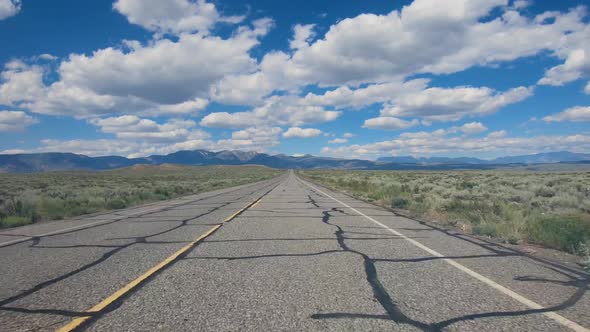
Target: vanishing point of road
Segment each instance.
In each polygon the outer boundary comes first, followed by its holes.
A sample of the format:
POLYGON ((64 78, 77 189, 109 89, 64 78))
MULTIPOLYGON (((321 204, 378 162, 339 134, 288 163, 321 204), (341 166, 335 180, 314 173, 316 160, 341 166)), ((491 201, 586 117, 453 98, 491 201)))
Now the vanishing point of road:
POLYGON ((67 221, 37 224, 0 232, 0 331, 145 331, 149 330, 222 331, 325 331, 588 331, 590 320, 589 276, 583 272, 551 261, 530 257, 506 247, 421 223, 306 181, 290 172, 275 179, 67 221))

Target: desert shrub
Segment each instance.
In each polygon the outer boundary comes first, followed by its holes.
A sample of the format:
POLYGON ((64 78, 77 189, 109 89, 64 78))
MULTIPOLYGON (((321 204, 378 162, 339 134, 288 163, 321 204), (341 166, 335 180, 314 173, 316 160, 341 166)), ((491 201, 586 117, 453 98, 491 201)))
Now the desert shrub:
POLYGON ((553 189, 546 187, 541 187, 536 189, 535 194, 536 196, 545 197, 551 197, 555 196, 555 192, 553 189))
POLYGON ((587 237, 585 220, 590 220, 590 173, 578 172, 559 173, 557 172, 547 173, 520 171, 363 171, 307 170, 301 172, 303 176, 353 194, 362 198, 368 198, 390 207, 408 209, 413 215, 431 217, 440 222, 465 225, 476 234, 497 237, 511 243, 515 243, 526 240, 573 252, 587 237))
POLYGON ((32 223, 31 219, 26 217, 12 216, 8 216, 10 217, 1 218, 0 221, 0 228, 4 228, 20 226, 25 225, 32 223))
POLYGON ((584 243, 590 239, 590 221, 586 220, 580 216, 559 216, 554 215, 550 216, 541 216, 531 219, 528 226, 528 236, 530 241, 541 243, 559 249, 574 253, 578 252, 580 248, 580 244, 584 243))
POLYGON ((407 208, 409 204, 409 200, 405 198, 401 197, 397 197, 392 199, 391 206, 393 208, 398 208, 403 209, 407 208))
POLYGON ((495 226, 490 224, 482 224, 478 225, 473 226, 473 233, 479 235, 494 237, 498 236, 497 230, 495 226))
POLYGON ((125 201, 121 199, 112 199, 107 202, 106 207, 109 209, 121 209, 126 207, 127 205, 125 201))
POLYGON ((279 175, 283 171, 254 166, 226 167, 185 167, 175 166, 171 168, 161 167, 132 168, 95 172, 85 171, 53 172, 30 174, 0 174, 0 227, 10 227, 43 220, 61 219, 116 208, 122 208, 146 202, 173 198, 182 195, 197 193, 209 190, 263 180, 279 175))

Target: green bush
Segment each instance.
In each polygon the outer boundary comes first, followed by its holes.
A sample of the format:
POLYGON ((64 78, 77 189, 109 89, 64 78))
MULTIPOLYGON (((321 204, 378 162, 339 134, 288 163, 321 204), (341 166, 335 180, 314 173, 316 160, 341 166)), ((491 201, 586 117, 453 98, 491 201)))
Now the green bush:
POLYGON ((490 224, 480 224, 482 225, 477 225, 473 227, 473 233, 477 235, 481 235, 485 236, 496 237, 498 236, 497 228, 494 225, 490 224))
POLYGON ((528 233, 529 241, 540 243, 556 248, 574 253, 578 252, 582 243, 590 240, 590 221, 584 219, 580 216, 541 216, 530 221, 528 225, 528 233))
POLYGON ((542 188, 538 188, 535 192, 535 195, 538 196, 542 197, 546 197, 546 198, 555 196, 555 192, 553 189, 545 187, 540 187, 542 188))
POLYGON ((388 207, 407 209, 413 215, 453 225, 457 225, 476 234, 495 237, 511 243, 517 243, 526 240, 579 254, 579 244, 588 241, 588 223, 590 213, 590 172, 562 172, 496 171, 349 171, 339 170, 307 170, 300 173, 306 177, 363 198, 369 198, 381 204, 388 204, 388 207))
POLYGON ((279 175, 283 171, 257 166, 186 167, 180 166, 147 166, 95 172, 86 171, 51 172, 30 174, 0 174, 0 227, 10 227, 38 221, 60 219, 112 209, 117 209, 152 201, 168 199, 183 195, 190 194, 263 180, 279 175))
POLYGON ((397 197, 393 199, 391 205, 392 208, 398 208, 403 209, 407 208, 409 204, 409 200, 405 198, 399 197, 397 197))
POLYGON ((126 202, 120 199, 114 199, 108 201, 106 207, 109 209, 121 209, 126 207, 126 202))
POLYGON ((32 222, 31 218, 22 217, 14 216, 11 216, 0 219, 0 228, 4 228, 20 226, 25 225, 33 223, 32 222))

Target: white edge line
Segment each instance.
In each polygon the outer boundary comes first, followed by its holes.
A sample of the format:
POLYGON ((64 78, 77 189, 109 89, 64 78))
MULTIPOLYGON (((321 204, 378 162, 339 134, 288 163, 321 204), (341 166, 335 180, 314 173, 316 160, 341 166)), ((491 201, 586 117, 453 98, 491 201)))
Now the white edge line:
MULTIPOLYGON (((446 257, 442 254, 432 249, 413 239, 409 238, 403 234, 389 227, 369 216, 341 201, 335 198, 306 182, 302 181, 304 183, 308 186, 321 193, 358 214, 364 217, 385 229, 411 243, 415 246, 425 251, 434 256, 443 258, 443 261, 482 282, 532 309, 539 310, 545 309, 543 306, 505 287, 482 275, 474 271, 452 259, 446 257)), ((542 312, 543 315, 577 332, 590 332, 590 330, 560 315, 553 311, 549 311, 545 312, 542 312)))

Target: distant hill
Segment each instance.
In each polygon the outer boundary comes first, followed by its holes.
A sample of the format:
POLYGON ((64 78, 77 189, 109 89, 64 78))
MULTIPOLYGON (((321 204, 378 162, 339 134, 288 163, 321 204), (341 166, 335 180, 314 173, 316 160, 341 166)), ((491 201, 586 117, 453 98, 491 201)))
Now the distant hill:
POLYGON ((511 163, 538 164, 545 163, 572 162, 586 161, 590 159, 590 154, 573 153, 566 151, 561 151, 559 152, 553 152, 533 154, 529 155, 515 156, 501 157, 494 160, 491 162, 498 163, 504 163, 502 164, 511 163))
POLYGON ((451 157, 423 157, 417 158, 409 156, 382 157, 377 160, 381 162, 393 163, 414 164, 430 165, 439 164, 475 164, 477 165, 490 164, 494 165, 499 164, 538 164, 587 161, 590 160, 590 154, 573 153, 566 151, 553 152, 524 155, 500 157, 492 160, 484 160, 476 158, 462 157, 453 158, 451 157))
POLYGON ((441 164, 445 163, 450 164, 454 163, 475 164, 485 164, 489 162, 481 159, 465 157, 459 157, 455 158, 447 157, 422 157, 418 158, 410 156, 395 156, 393 157, 382 157, 377 160, 381 162, 393 163, 416 164, 441 164))
POLYGON ((342 169, 421 170, 480 169, 490 169, 532 164, 563 163, 573 163, 590 161, 590 154, 581 154, 564 151, 518 156, 502 157, 490 161, 467 157, 455 158, 440 157, 422 158, 417 158, 409 156, 399 157, 387 157, 374 161, 355 159, 342 159, 307 155, 294 157, 282 154, 276 155, 271 155, 263 153, 239 151, 235 150, 214 152, 203 150, 192 150, 190 151, 180 151, 166 155, 154 155, 143 158, 128 158, 116 156, 91 157, 70 153, 43 153, 0 155, 0 172, 21 172, 19 173, 79 169, 102 170, 141 165, 159 165, 166 164, 189 165, 235 165, 256 164, 276 168, 306 169, 321 168, 342 169))

